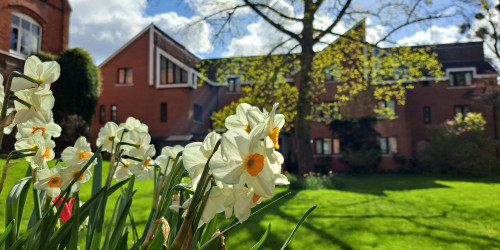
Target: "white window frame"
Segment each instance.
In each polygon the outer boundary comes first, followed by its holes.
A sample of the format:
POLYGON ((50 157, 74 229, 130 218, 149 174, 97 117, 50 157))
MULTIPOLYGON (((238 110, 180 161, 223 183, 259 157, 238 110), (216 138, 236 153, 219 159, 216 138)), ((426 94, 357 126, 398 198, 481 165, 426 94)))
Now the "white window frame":
POLYGON ((477 74, 476 69, 476 67, 463 67, 459 68, 447 68, 446 71, 446 78, 448 81, 448 88, 454 89, 465 88, 469 88, 473 85, 473 81, 477 74), (472 71, 472 74, 471 85, 457 86, 451 86, 449 85, 450 81, 450 78, 451 74, 449 73, 460 72, 469 72, 472 71))
POLYGON ((397 137, 381 137, 379 141, 381 150, 382 151, 382 141, 386 141, 385 142, 387 148, 386 152, 382 152, 383 157, 384 156, 393 156, 398 154, 398 142, 397 137))
MULTIPOLYGON (((21 53, 21 41, 22 37, 21 32, 22 29, 21 24, 23 19, 26 21, 30 22, 30 28, 31 30, 31 25, 35 25, 38 26, 40 33, 38 36, 38 39, 37 50, 31 53, 35 53, 41 50, 41 44, 43 32, 42 27, 36 20, 29 16, 25 14, 18 12, 12 12, 11 18, 10 21, 10 28, 12 29, 13 26, 12 21, 12 16, 17 16, 20 20, 19 26, 14 26, 17 27, 19 31, 18 35, 17 46, 16 50, 12 50, 10 47, 10 39, 9 42, 9 52, 15 55, 23 57, 21 58, 26 58, 30 55, 28 55, 21 53)), ((10 36, 8 38, 12 39, 10 36)))
POLYGON ((224 83, 228 88, 226 94, 241 94, 242 92, 242 88, 244 83, 240 80, 241 76, 240 74, 229 74, 225 76, 225 83, 224 83), (235 91, 228 91, 230 90, 229 81, 227 80, 235 78, 236 78, 235 85, 235 91), (236 84, 239 84, 240 86, 240 91, 236 91, 236 84))
POLYGON ((183 63, 166 52, 159 48, 157 48, 156 55, 156 77, 155 84, 156 88, 176 88, 189 87, 196 88, 196 83, 194 87, 191 83, 192 83, 192 76, 193 74, 198 75, 197 72, 183 63), (182 84, 177 83, 173 84, 161 84, 161 56, 163 56, 176 65, 187 72, 187 82, 182 84))

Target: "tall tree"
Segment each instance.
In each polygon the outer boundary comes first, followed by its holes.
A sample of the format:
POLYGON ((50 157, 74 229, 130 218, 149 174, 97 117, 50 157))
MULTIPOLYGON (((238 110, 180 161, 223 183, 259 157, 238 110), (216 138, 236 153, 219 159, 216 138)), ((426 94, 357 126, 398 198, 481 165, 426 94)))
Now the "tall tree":
POLYGON ((464 10, 468 18, 465 23, 461 25, 461 33, 469 32, 469 36, 472 38, 477 38, 481 39, 491 53, 487 53, 487 55, 496 68, 500 70, 500 0, 467 0, 464 2, 468 4, 464 10))
MULTIPOLYGON (((397 98, 402 105, 404 101, 404 90, 411 87, 405 81, 419 78, 426 74, 440 75, 435 57, 426 53, 423 48, 380 49, 379 47, 393 43, 391 38, 406 27, 454 15, 449 6, 442 6, 438 9, 426 8, 432 5, 432 1, 416 0, 380 1, 376 4, 370 1, 336 0, 270 1, 266 0, 256 1, 247 0, 231 1, 216 0, 211 13, 204 12, 203 20, 219 27, 217 36, 223 36, 224 31, 231 30, 231 25, 249 11, 275 29, 269 33, 281 33, 283 38, 277 40, 276 46, 269 50, 269 54, 281 53, 294 55, 293 65, 298 65, 292 73, 298 73, 297 100, 294 128, 299 172, 304 173, 313 169, 313 157, 311 143, 310 121, 313 109, 313 103, 318 97, 318 90, 324 89, 321 85, 325 73, 332 64, 337 67, 343 83, 338 86, 336 97, 341 102, 347 102, 352 95, 369 90, 379 99, 397 98), (356 24, 365 17, 369 17, 372 23, 376 23, 382 32, 374 39, 367 41, 363 32, 342 32, 343 27, 356 24), (344 46, 327 46, 336 38, 344 46), (418 66, 411 66, 409 60, 417 61, 418 66), (423 66, 422 62, 427 59, 428 64, 423 66), (396 71, 405 70, 397 76, 396 71), (368 65, 364 64, 367 59, 370 61, 368 65)), ((240 61, 237 65, 244 66, 240 61)))

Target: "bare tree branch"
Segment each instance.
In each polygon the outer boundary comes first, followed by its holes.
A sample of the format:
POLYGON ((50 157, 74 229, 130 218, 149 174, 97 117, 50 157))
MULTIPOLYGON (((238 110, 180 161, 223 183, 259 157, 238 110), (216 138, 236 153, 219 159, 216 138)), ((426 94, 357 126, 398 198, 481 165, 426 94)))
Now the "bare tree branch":
POLYGON ((267 22, 274 27, 283 33, 287 34, 288 35, 294 39, 298 41, 301 39, 300 36, 290 31, 285 28, 280 24, 277 23, 272 20, 259 9, 257 7, 254 3, 252 3, 248 0, 244 0, 245 4, 251 8, 253 10, 261 17, 267 22))
POLYGON ((283 18, 288 20, 300 22, 303 20, 301 19, 300 19, 286 15, 272 7, 268 5, 264 4, 255 4, 256 7, 259 7, 267 9, 283 18))
POLYGON ((333 31, 334 27, 340 22, 346 11, 349 7, 352 1, 353 0, 347 0, 342 9, 337 16, 333 23, 326 29, 317 36, 314 39, 315 42, 319 41, 322 38, 329 32, 333 31))

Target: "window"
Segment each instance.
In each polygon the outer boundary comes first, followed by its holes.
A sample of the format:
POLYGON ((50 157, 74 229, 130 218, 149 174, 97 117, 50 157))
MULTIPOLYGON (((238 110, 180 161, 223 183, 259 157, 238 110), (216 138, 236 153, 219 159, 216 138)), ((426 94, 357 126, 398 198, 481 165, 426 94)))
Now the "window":
POLYGON ((340 146, 339 139, 337 138, 321 138, 315 140, 315 154, 318 155, 338 155, 340 152, 340 146))
POLYGON ((396 114, 396 105, 394 100, 388 100, 390 101, 383 100, 379 100, 377 104, 378 109, 381 111, 381 112, 378 117, 379 118, 386 118, 397 115, 396 114))
POLYGON ((167 103, 163 102, 161 104, 161 115, 160 113, 161 118, 161 122, 167 122, 167 103))
POLYGON ((380 144, 381 152, 384 156, 385 155, 397 154, 397 138, 395 137, 383 137, 385 138, 380 138, 380 144))
POLYGON ((193 108, 194 110, 194 121, 202 122, 202 106, 196 104, 195 103, 193 108))
POLYGON ((117 118, 117 106, 115 105, 111 105, 111 115, 110 120, 114 122, 116 122, 117 118))
POLYGON ((237 93, 241 92, 241 84, 238 77, 229 77, 231 78, 227 78, 228 88, 228 92, 233 93, 237 93))
POLYGON ((35 20, 30 17, 20 13, 13 13, 11 20, 11 29, 10 48, 11 52, 19 53, 26 56, 32 54, 40 50, 40 45, 41 29, 39 24, 35 20))
POLYGON ((340 67, 336 66, 331 66, 326 69, 325 81, 340 81, 341 79, 341 71, 340 67))
POLYGON ((100 105, 99 114, 99 122, 100 124, 104 124, 105 122, 105 105, 100 105))
POLYGON ((472 84, 472 71, 465 71, 463 72, 450 72, 449 75, 449 86, 467 86, 472 84))
POLYGON ((133 73, 132 68, 119 68, 118 71, 118 80, 117 84, 133 84, 133 73))
POLYGON ((160 84, 164 85, 169 84, 187 84, 188 82, 188 76, 187 71, 177 65, 162 55, 160 55, 160 84))
POLYGON ((329 122, 333 120, 337 120, 341 118, 340 105, 336 102, 324 102, 322 103, 315 103, 313 106, 314 111, 314 115, 313 120, 320 122, 329 122))
POLYGON ((470 107, 471 106, 455 106, 455 116, 460 113, 465 117, 467 113, 471 112, 470 107))
POLYGON ((430 81, 422 81, 422 87, 429 87, 429 85, 430 81))
POLYGON ((430 106, 424 106, 423 109, 424 119, 423 117, 424 121, 424 124, 430 124, 431 122, 431 111, 430 106))

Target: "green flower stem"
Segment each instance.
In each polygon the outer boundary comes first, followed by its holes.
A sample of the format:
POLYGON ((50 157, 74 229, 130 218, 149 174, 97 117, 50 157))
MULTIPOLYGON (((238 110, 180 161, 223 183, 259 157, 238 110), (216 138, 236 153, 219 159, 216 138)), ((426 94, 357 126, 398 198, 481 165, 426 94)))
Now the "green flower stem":
POLYGON ((25 101, 21 99, 14 95, 13 97, 12 95, 12 100, 16 101, 24 105, 29 108, 31 108, 32 105, 25 101))
POLYGON ((138 162, 142 162, 144 160, 137 158, 126 155, 123 155, 122 158, 127 159, 133 160, 138 162))
POLYGON ((126 145, 131 146, 138 149, 139 147, 140 149, 140 145, 136 144, 134 144, 126 142, 119 142, 118 145, 126 145))
MULTIPOLYGON (((35 83, 39 85, 40 84, 36 80, 29 77, 17 71, 14 71, 10 73, 5 90, 4 100, 3 101, 2 110, 0 114, 0 122, 5 120, 7 113, 8 106, 11 93, 10 89, 11 89, 12 84, 12 80, 16 77, 20 77, 25 79, 31 82, 35 83)), ((4 133, 3 129, 0 129, 0 149, 2 142, 4 133)))
MULTIPOLYGON (((41 207, 39 197, 39 193, 37 189, 35 189, 34 184, 35 184, 37 180, 36 175, 36 170, 32 168, 32 175, 33 187, 32 187, 34 203, 34 212, 36 220, 35 222, 37 222, 40 220, 41 216, 41 207)), ((31 165, 30 166, 31 168, 31 165)))
POLYGON ((171 249, 189 249, 192 240, 193 234, 193 222, 195 221, 197 213, 201 213, 204 211, 198 211, 199 206, 202 202, 203 196, 207 187, 210 182, 209 167, 209 163, 214 154, 217 150, 220 145, 220 139, 216 144, 212 153, 208 159, 201 176, 201 178, 197 185, 196 190, 190 205, 187 212, 186 218, 185 218, 177 235, 172 244, 171 249))

